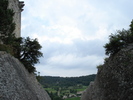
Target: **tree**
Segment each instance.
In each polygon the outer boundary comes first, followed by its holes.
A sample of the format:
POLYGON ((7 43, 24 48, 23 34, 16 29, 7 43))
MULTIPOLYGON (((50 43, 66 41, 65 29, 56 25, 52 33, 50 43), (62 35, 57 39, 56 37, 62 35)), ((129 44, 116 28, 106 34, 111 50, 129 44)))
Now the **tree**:
POLYGON ((106 55, 114 55, 115 54, 123 48, 127 46, 128 44, 133 43, 133 20, 130 25, 130 28, 127 30, 123 29, 122 31, 118 30, 115 34, 111 34, 109 37, 109 43, 106 43, 104 47, 106 52, 106 55))
POLYGON ((10 53, 21 61, 28 70, 30 72, 34 72, 35 70, 35 69, 34 65, 39 62, 39 59, 37 59, 43 55, 39 50, 42 48, 41 46, 37 40, 38 39, 31 39, 28 37, 25 39, 21 37, 20 38, 16 38, 14 33, 15 27, 15 23, 13 21, 14 12, 13 10, 8 8, 9 3, 8 0, 0 0, 0 43, 4 43, 2 44, 1 45, 0 51, 1 50, 8 51, 10 50, 9 54, 10 53), (8 50, 5 50, 6 49, 8 50))
POLYGON ((25 40, 25 38, 20 38, 16 39, 16 41, 13 46, 14 47, 14 51, 16 51, 16 52, 15 56, 21 61, 29 72, 34 72, 35 70, 35 69, 34 65, 38 63, 39 61, 39 57, 42 57, 43 55, 41 51, 38 51, 42 48, 41 46, 37 40, 38 39, 30 39, 28 36, 25 40))
POLYGON ((130 26, 130 30, 133 35, 133 21, 132 19, 130 26))
POLYGON ((35 64, 39 63, 39 57, 42 57, 43 55, 43 54, 40 50, 42 47, 39 43, 37 39, 30 39, 29 37, 25 38, 19 37, 21 38, 15 38, 12 45, 11 44, 12 48, 13 46, 14 56, 20 60, 24 65, 27 70, 31 73, 31 72, 35 72, 36 70, 34 66, 35 64))
POLYGON ((9 9, 8 6, 9 2, 8 4, 8 0, 0 0, 0 41, 4 43, 2 44, 12 44, 12 41, 14 41, 15 35, 13 32, 14 32, 15 28, 15 23, 13 22, 13 18, 14 14, 13 10, 9 9))

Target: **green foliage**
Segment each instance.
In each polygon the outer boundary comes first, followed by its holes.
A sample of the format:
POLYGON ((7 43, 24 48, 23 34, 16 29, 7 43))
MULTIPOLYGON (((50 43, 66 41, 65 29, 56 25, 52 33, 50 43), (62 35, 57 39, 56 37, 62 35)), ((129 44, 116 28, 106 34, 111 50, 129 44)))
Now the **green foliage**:
POLYGON ((24 39, 21 37, 18 38, 15 38, 12 44, 11 44, 13 48, 14 54, 14 56, 20 60, 20 54, 22 49, 21 48, 21 44, 24 42, 22 40, 24 39))
POLYGON ((58 91, 53 88, 46 88, 44 89, 51 93, 56 93, 58 91))
POLYGON ((63 100, 61 97, 57 96, 56 96, 52 99, 55 100, 63 100))
POLYGON ((54 92, 50 92, 46 90, 49 95, 51 99, 52 100, 63 100, 62 97, 57 96, 57 92, 53 93, 54 92))
MULTIPOLYGON (((38 51, 42 48, 41 46, 37 40, 38 39, 30 39, 28 36, 26 39, 19 37, 21 38, 14 38, 14 41, 11 42, 13 43, 9 45, 1 44, 0 45, 0 51, 6 51, 6 52, 11 54, 17 58, 23 63, 27 70, 31 73, 36 71, 35 67, 33 66, 38 63, 39 63, 39 57, 42 57, 43 55, 41 51, 38 51)), ((41 78, 40 76, 39 78, 41 78)))
POLYGON ((1 44, 0 45, 0 50, 2 51, 6 51, 14 56, 20 60, 24 65, 29 72, 34 72, 35 70, 35 69, 34 65, 39 62, 39 59, 37 59, 43 55, 39 50, 42 48, 41 46, 37 40, 38 39, 30 39, 28 36, 26 39, 19 37, 21 38, 16 38, 14 33, 13 33, 15 29, 15 23, 13 21, 14 12, 13 10, 8 8, 8 4, 9 4, 8 0, 0 0, 0 43, 3 43, 1 44))
POLYGON ((8 0, 0 0, 0 41, 1 41, 5 44, 12 44, 12 40, 13 41, 15 36, 13 32, 14 32, 15 28, 15 23, 13 22, 13 18, 14 14, 13 10, 12 10, 8 8, 8 0))
POLYGON ((6 52, 11 54, 12 56, 13 54, 13 48, 11 46, 3 44, 0 44, 0 51, 6 51, 6 52))
MULTIPOLYGON (((55 100, 54 97, 58 96, 62 98, 64 97, 62 96, 66 96, 68 97, 73 94, 78 95, 76 96, 81 96, 81 94, 77 94, 77 92, 82 91, 84 91, 88 86, 91 81, 95 81, 94 80, 96 76, 95 74, 91 75, 76 77, 60 77, 44 76, 44 77, 42 76, 41 80, 39 82, 43 85, 45 89, 49 94, 52 99, 53 100, 55 100)), ((72 100, 80 100, 76 98, 74 99, 74 98, 72 100)), ((64 100, 66 100, 65 98, 64 100)))
POLYGON ((89 86, 84 86, 80 88, 75 89, 77 90, 77 92, 83 91, 89 86))
POLYGON ((133 21, 132 19, 130 26, 130 30, 133 35, 133 21))
POLYGON ((105 59, 104 57, 104 63, 108 62, 109 58, 110 57, 106 57, 105 59))
POLYGON ((115 34, 111 34, 109 37, 109 43, 106 43, 104 47, 106 52, 106 55, 114 55, 115 54, 123 48, 127 46, 129 43, 133 43, 133 20, 130 25, 130 29, 128 30, 123 29, 122 31, 118 30, 115 34))
POLYGON ((13 46, 14 46, 15 50, 13 51, 16 51, 16 55, 15 56, 23 63, 27 70, 31 73, 31 72, 35 72, 35 68, 34 65, 38 63, 39 63, 39 57, 41 57, 44 55, 40 52, 42 51, 38 51, 42 48, 41 46, 37 40, 38 39, 30 39, 28 36, 25 40, 25 38, 20 38, 16 39, 16 41, 13 46))
POLYGON ((103 65, 101 64, 97 66, 98 69, 103 67, 103 65))
MULTIPOLYGON (((69 97, 70 96, 68 95, 75 94, 75 95, 80 96, 82 96, 80 94, 77 95, 77 93, 78 90, 77 87, 73 86, 71 87, 67 87, 69 88, 61 87, 63 88, 57 87, 61 89, 56 89, 55 91, 55 89, 51 87, 52 88, 45 88, 45 89, 51 98, 53 100, 57 100, 56 98, 60 98, 58 100, 63 100, 62 99, 64 95, 65 96, 69 97), (60 95, 57 94, 60 93, 60 95)), ((88 86, 84 86, 79 89, 80 91, 84 91, 87 87, 88 86)), ((73 98, 75 97, 70 97, 72 98, 73 98)), ((69 98, 69 99, 70 99, 71 98, 69 98)), ((66 100, 66 99, 65 98, 65 100, 66 100)), ((76 99, 75 98, 75 100, 76 100, 76 99)), ((78 100, 78 99, 77 98, 77 100, 78 100)))
POLYGON ((76 97, 72 98, 68 98, 64 100, 80 100, 80 97, 76 97))
POLYGON ((77 93, 77 90, 75 89, 70 89, 70 93, 77 93))
POLYGON ((83 85, 88 86, 91 81, 95 81, 94 80, 96 76, 95 74, 86 76, 74 77, 58 77, 46 76, 42 76, 42 77, 40 81, 41 84, 45 87, 57 86, 64 87, 64 86, 67 87, 74 86, 78 86, 76 85, 80 86, 80 84, 83 85))
POLYGON ((36 72, 35 74, 36 76, 37 81, 38 79, 38 83, 41 79, 40 72, 36 72))

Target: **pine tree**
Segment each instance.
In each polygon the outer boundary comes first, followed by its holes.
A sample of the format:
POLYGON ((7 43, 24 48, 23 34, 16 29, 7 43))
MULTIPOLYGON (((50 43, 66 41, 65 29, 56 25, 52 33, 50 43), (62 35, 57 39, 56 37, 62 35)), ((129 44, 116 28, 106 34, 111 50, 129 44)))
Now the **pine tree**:
POLYGON ((133 20, 132 20, 130 25, 128 26, 130 26, 130 30, 133 35, 133 20))
POLYGON ((38 63, 39 63, 39 57, 42 57, 43 55, 41 51, 40 50, 42 47, 37 40, 38 39, 30 39, 28 36, 25 40, 25 38, 20 38, 16 39, 16 42, 14 44, 14 51, 16 52, 15 57, 17 57, 24 65, 29 72, 35 72, 35 68, 34 65, 38 63))

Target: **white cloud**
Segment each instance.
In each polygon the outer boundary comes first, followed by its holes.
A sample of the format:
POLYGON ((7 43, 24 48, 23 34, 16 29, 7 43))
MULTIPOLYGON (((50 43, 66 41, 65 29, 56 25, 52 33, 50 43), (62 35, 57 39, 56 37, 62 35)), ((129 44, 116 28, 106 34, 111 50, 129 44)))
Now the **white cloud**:
POLYGON ((39 42, 43 46, 42 51, 45 57, 40 59, 41 63, 36 65, 38 71, 40 71, 42 75, 46 75, 73 76, 78 76, 87 74, 96 73, 96 65, 103 62, 104 54, 104 50, 103 45, 107 42, 109 33, 115 33, 115 30, 125 28, 127 29, 130 22, 133 17, 133 14, 130 12, 133 7, 133 1, 129 0, 116 1, 114 0, 110 1, 100 0, 102 1, 94 0, 91 1, 89 0, 37 0, 39 1, 34 0, 25 0, 25 5, 24 10, 22 13, 22 37, 26 37, 29 36, 33 38, 38 38, 39 42))
POLYGON ((96 73, 96 67, 93 67, 100 64, 102 63, 100 62, 103 62, 102 58, 100 58, 94 55, 93 56, 79 57, 78 56, 69 54, 67 55, 63 54, 65 55, 52 56, 54 57, 49 58, 45 65, 43 66, 42 64, 42 68, 38 68, 37 66, 38 71, 43 72, 46 74, 44 75, 49 75, 53 73, 53 75, 58 76, 58 75, 65 76, 74 76, 85 75, 92 74, 96 73))
POLYGON ((94 55, 89 56, 89 55, 81 57, 77 55, 71 54, 66 54, 62 55, 54 56, 49 59, 48 60, 48 64, 51 65, 51 63, 54 67, 54 65, 58 65, 58 64, 62 66, 65 66, 69 68, 77 67, 77 68, 82 66, 84 69, 84 66, 90 66, 88 65, 93 66, 94 66, 102 61, 102 58, 98 57, 94 55), (94 61, 95 61, 95 63, 91 63, 94 61))

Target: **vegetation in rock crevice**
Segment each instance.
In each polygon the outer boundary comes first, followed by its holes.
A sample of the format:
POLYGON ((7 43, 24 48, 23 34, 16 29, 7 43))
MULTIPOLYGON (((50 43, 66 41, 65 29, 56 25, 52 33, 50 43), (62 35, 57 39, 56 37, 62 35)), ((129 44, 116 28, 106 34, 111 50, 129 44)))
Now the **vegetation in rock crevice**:
POLYGON ((115 34, 111 34, 109 37, 109 43, 106 43, 104 47, 106 52, 106 55, 114 55, 115 54, 123 48, 127 46, 128 44, 133 43, 133 21, 132 19, 130 26, 131 27, 127 30, 124 29, 116 31, 116 33, 115 34))

